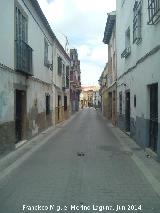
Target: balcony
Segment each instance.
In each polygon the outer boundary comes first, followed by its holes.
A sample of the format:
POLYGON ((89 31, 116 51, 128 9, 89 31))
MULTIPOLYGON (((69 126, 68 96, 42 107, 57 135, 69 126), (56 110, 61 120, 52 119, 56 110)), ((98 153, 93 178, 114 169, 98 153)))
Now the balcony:
POLYGON ((20 41, 17 40, 16 43, 16 70, 25 74, 29 75, 33 75, 32 64, 32 48, 27 44, 23 41, 22 40, 20 41))
POLYGON ((148 11, 149 19, 148 23, 149 25, 153 25, 157 24, 160 20, 160 1, 158 0, 148 0, 148 11))
POLYGON ((126 48, 125 49, 122 53, 121 56, 121 58, 127 58, 131 53, 131 48, 130 47, 128 47, 126 48))

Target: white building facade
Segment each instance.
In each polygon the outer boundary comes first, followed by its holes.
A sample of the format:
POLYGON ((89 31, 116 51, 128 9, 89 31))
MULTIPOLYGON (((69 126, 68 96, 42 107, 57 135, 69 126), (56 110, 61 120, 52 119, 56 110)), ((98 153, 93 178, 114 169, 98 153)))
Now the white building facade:
POLYGON ((94 91, 93 92, 93 107, 95 108, 99 108, 100 106, 101 101, 101 97, 99 93, 99 89, 94 91))
POLYGON ((136 141, 139 145, 145 149, 148 148, 154 152, 160 158, 160 59, 160 47, 159 43, 160 33, 160 17, 159 10, 160 5, 157 0, 144 1, 140 0, 135 1, 129 0, 117 0, 117 8, 116 15, 117 19, 116 23, 117 67, 117 101, 118 123, 119 127, 129 133, 136 141))
POLYGON ((2 1, 0 9, 1 16, 0 23, 1 28, 0 41, 0 77, 0 143, 0 154, 13 149, 21 142, 30 138, 36 135, 45 129, 55 124, 56 110, 58 93, 57 88, 60 88, 62 105, 64 107, 69 108, 69 91, 70 59, 55 36, 38 3, 36 0, 12 0, 7 1, 2 1), (61 58, 61 74, 57 74, 57 62, 59 55, 61 58))
POLYGON ((107 86, 108 99, 106 105, 107 103, 107 118, 112 121, 112 125, 116 125, 117 121, 116 110, 116 93, 117 95, 116 89, 117 87, 116 82, 117 78, 116 63, 116 12, 114 11, 110 13, 108 13, 108 16, 105 28, 103 42, 108 45, 108 63, 107 86))
POLYGON ((54 55, 53 80, 53 86, 55 105, 55 109, 54 114, 55 122, 56 124, 66 119, 70 116, 70 58, 61 45, 57 39, 55 39, 54 46, 54 55))

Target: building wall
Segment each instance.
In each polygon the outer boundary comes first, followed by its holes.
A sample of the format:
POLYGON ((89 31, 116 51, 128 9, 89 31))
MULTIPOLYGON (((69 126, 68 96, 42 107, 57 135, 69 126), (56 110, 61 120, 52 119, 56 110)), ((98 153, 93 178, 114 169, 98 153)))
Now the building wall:
POLYGON ((54 124, 53 119, 53 104, 52 88, 50 84, 42 83, 43 82, 34 81, 30 80, 32 81, 29 81, 27 89, 27 102, 28 100, 27 107, 27 124, 28 134, 27 132, 28 137, 32 137, 34 135, 39 133, 40 132, 53 124, 54 124), (46 95, 50 95, 50 113, 48 114, 46 114, 46 95))
POLYGON ((26 92, 26 111, 24 128, 25 130, 25 139, 32 137, 40 132, 44 129, 53 124, 52 116, 53 108, 52 85, 51 87, 52 79, 52 71, 45 66, 44 65, 44 39, 47 39, 49 45, 48 50, 48 59, 52 62, 52 40, 47 30, 38 16, 34 8, 30 5, 30 1, 12 1, 10 0, 1 2, 1 6, 0 11, 2 15, 0 22, 2 32, 0 35, 0 45, 4 51, 0 51, 0 72, 1 76, 0 85, 0 136, 2 136, 2 140, 0 142, 0 152, 4 152, 7 150, 14 149, 16 140, 15 129, 15 109, 16 101, 15 96, 16 90, 20 90, 26 92), (17 4, 24 12, 28 18, 28 42, 29 46, 33 49, 33 77, 26 76, 22 73, 15 71, 16 66, 15 61, 15 16, 14 11, 17 4), (50 111, 49 115, 46 115, 46 95, 50 95, 50 111))
POLYGON ((108 93, 107 89, 105 89, 102 94, 102 109, 103 117, 104 115, 107 119, 108 117, 108 112, 109 114, 108 105, 108 93))
POLYGON ((93 106, 96 108, 98 108, 101 100, 100 98, 99 91, 94 91, 93 94, 93 106))
POLYGON ((2 51, 0 51, 0 62, 11 68, 14 68, 14 20, 14 2, 13 0, 9 0, 7 1, 1 1, 1 5, 0 10, 1 14, 0 23, 1 28, 0 39, 0 46, 2 51))
POLYGON ((77 49, 71 49, 70 52, 71 63, 71 67, 70 84, 70 92, 71 108, 71 112, 74 113, 74 112, 79 110, 80 100, 81 84, 81 79, 80 64, 80 60, 78 60, 78 56, 77 49))
POLYGON ((107 74, 108 88, 107 90, 108 94, 108 103, 106 104, 107 106, 107 118, 111 120, 113 125, 116 125, 117 121, 116 106, 116 101, 117 97, 116 96, 117 92, 116 90, 117 72, 117 64, 116 47, 116 20, 112 30, 112 34, 109 42, 108 49, 108 76, 107 74))
POLYGON ((133 44, 133 11, 134 1, 130 0, 126 1, 125 2, 122 7, 121 5, 121 1, 117 0, 116 4, 117 6, 117 12, 116 10, 117 19, 116 23, 117 33, 116 43, 117 49, 117 56, 118 72, 117 70, 118 77, 121 75, 131 67, 135 65, 137 61, 138 60, 151 50, 158 45, 159 45, 159 40, 160 32, 159 23, 156 25, 150 26, 152 25, 147 25, 148 19, 148 9, 147 11, 148 5, 148 1, 143 1, 142 6, 142 36, 142 41, 139 45, 133 44), (130 25, 131 35, 131 55, 126 59, 128 60, 121 59, 121 54, 125 48, 125 32, 130 25), (153 36, 154 34, 154 38, 153 40, 153 36))
POLYGON ((28 43, 33 50, 33 71, 34 77, 39 79, 45 82, 50 83, 51 83, 52 77, 52 71, 45 66, 44 63, 44 41, 46 38, 46 40, 48 44, 48 59, 51 63, 52 62, 53 52, 52 54, 53 50, 52 45, 53 45, 53 41, 50 36, 42 22, 37 14, 35 10, 30 3, 30 1, 27 1, 19 0, 20 5, 24 8, 24 10, 27 15, 29 20, 28 25, 28 43))
POLYGON ((116 39, 115 35, 116 31, 116 24, 113 26, 112 33, 109 43, 108 48, 108 88, 114 84, 117 79, 116 63, 116 39))
POLYGON ((54 96, 55 104, 55 109, 53 109, 55 113, 55 123, 61 122, 62 121, 70 116, 70 92, 69 88, 65 89, 65 91, 61 88, 66 85, 62 85, 65 84, 65 80, 63 83, 63 75, 66 76, 66 66, 69 66, 69 71, 70 69, 70 62, 68 58, 65 55, 59 46, 56 42, 54 42, 53 51, 53 59, 54 63, 53 72, 53 83, 54 85, 53 90, 55 90, 54 96), (61 72, 63 73, 60 75, 58 75, 58 64, 57 59, 59 55, 62 59, 63 63, 65 66, 65 73, 61 72), (61 103, 59 107, 60 115, 58 120, 58 95, 62 96, 61 97, 61 103), (64 112, 64 96, 67 96, 67 112, 64 112))
MULTIPOLYGON (((149 146, 149 130, 150 108, 149 85, 156 83, 158 83, 158 126, 160 122, 160 109, 159 105, 160 101, 160 80, 159 71, 160 63, 159 59, 160 55, 160 48, 158 48, 159 43, 160 29, 160 23, 153 25, 147 25, 148 18, 148 14, 147 7, 148 9, 147 1, 143 1, 142 8, 142 40, 138 45, 133 43, 133 11, 134 1, 125 1, 123 8, 121 5, 121 1, 117 1, 117 32, 116 36, 117 52, 117 73, 118 77, 117 92, 117 102, 118 120, 118 124, 121 128, 125 130, 125 95, 126 91, 130 90, 130 110, 131 114, 130 125, 130 130, 131 135, 136 141, 140 145, 145 148, 149 146), (121 54, 125 48, 125 32, 129 25, 130 26, 131 46, 131 54, 125 59, 121 58, 121 54), (122 92, 122 113, 120 116, 119 105, 119 92, 122 92), (134 106, 134 96, 136 96, 136 106, 134 106)), ((158 133, 158 150, 157 152, 160 157, 160 133, 158 133)))

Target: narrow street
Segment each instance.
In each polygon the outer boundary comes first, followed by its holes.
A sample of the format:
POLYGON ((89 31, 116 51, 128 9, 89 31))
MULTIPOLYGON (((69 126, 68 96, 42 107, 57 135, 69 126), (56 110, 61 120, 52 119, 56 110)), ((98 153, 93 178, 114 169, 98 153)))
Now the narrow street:
POLYGON ((106 121, 94 108, 85 108, 78 113, 71 122, 64 126, 58 126, 62 129, 46 143, 42 146, 27 160, 14 170, 0 185, 0 213, 43 212, 123 212, 131 212, 158 213, 160 208, 160 198, 139 168, 132 159, 132 152, 126 151, 122 145, 117 139, 113 133, 114 129, 111 124, 106 121), (37 205, 44 206, 45 209, 34 211, 33 206, 38 209, 37 205), (46 208, 51 208, 50 210, 46 208))

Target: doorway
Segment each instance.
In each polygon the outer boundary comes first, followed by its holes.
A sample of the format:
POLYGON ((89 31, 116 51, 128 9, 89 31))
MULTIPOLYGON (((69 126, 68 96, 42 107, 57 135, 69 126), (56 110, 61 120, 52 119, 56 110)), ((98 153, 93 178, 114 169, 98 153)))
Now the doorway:
POLYGON ((64 111, 67 111, 67 96, 64 96, 64 111))
POLYGON ((26 115, 26 92, 21 90, 16 90, 15 99, 15 129, 16 139, 16 143, 17 143, 25 138, 26 134, 25 136, 25 129, 26 123, 25 119, 26 115))
POLYGON ((58 95, 58 122, 60 120, 60 116, 61 104, 61 97, 62 96, 58 95))
POLYGON ((150 86, 150 122, 149 126, 150 125, 149 142, 149 147, 155 152, 157 151, 157 147, 158 133, 158 84, 154 84, 150 86))
POLYGON ((112 92, 109 92, 109 101, 108 105, 109 103, 109 108, 108 119, 112 119, 112 92))
POLYGON ((130 91, 126 91, 126 106, 125 113, 126 127, 126 131, 129 132, 130 132, 130 91))

